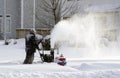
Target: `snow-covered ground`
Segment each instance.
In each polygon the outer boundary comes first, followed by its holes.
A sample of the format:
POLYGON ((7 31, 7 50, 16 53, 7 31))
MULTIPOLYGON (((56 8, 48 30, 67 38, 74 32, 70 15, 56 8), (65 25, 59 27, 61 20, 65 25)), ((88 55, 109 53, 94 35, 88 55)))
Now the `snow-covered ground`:
MULTIPOLYGON (((83 60, 75 59, 77 60, 70 58, 72 59, 67 59, 67 65, 65 66, 60 66, 55 63, 41 63, 38 52, 35 53, 35 56, 34 63, 29 65, 30 64, 22 64, 24 60, 25 56, 25 53, 24 48, 25 50, 24 43, 24 39, 18 39, 17 42, 17 44, 13 44, 13 39, 9 45, 4 45, 4 41, 0 41, 0 78, 68 78, 66 77, 73 78, 119 78, 120 76, 120 61, 118 60, 108 60, 110 61, 104 60, 83 60)), ((70 55, 70 53, 67 54, 70 55)))
MULTIPOLYGON (((90 49, 80 48, 66 47, 68 48, 60 48, 60 52, 64 54, 65 57, 67 57, 67 65, 65 66, 61 66, 55 63, 41 63, 40 56, 39 58, 39 54, 36 50, 35 57, 33 64, 22 64, 25 58, 25 40, 23 39, 18 39, 17 42, 17 44, 13 44, 15 40, 11 40, 11 43, 8 45, 4 45, 4 41, 1 40, 0 43, 0 78, 120 78, 120 52, 119 54, 120 49, 120 45, 113 42, 112 45, 110 42, 109 47, 110 48, 105 48, 96 52, 90 49)), ((94 34, 93 32, 89 33, 90 31, 94 31, 94 27, 91 28, 90 26, 93 26, 93 23, 91 23, 93 19, 83 18, 85 19, 79 20, 79 19, 74 21, 70 20, 71 21, 73 22, 69 23, 71 22, 61 21, 63 22, 60 27, 59 29, 59 25, 56 31, 59 33, 53 33, 57 35, 52 35, 58 38, 56 42, 59 42, 59 40, 66 41, 70 40, 69 43, 72 44, 80 42, 91 43, 95 41, 96 40, 96 36, 92 42, 89 41, 93 39, 93 35, 92 37, 87 35, 88 34, 94 34), (77 25, 83 25, 81 28, 77 25), (84 30, 86 31, 80 31, 79 30, 79 29, 84 30), (78 28, 76 27, 75 26, 75 25, 79 27, 78 28), (67 32, 68 30, 69 28, 69 32, 67 32), (78 33, 76 32, 79 31, 78 33), (86 32, 87 30, 87 34, 86 32), (80 34, 81 32, 81 36, 80 34)), ((80 6, 83 5, 85 5, 82 7, 86 10, 84 11, 110 11, 114 9, 115 10, 119 9, 120 3, 119 5, 119 0, 104 0, 98 1, 94 0, 88 1, 82 0, 80 6)), ((76 46, 80 46, 82 45, 78 45, 76 46)))

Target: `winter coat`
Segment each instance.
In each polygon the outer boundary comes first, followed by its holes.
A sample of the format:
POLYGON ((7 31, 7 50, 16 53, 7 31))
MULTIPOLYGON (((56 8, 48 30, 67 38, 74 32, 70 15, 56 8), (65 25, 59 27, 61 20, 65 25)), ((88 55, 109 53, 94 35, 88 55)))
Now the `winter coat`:
POLYGON ((37 47, 37 49, 39 49, 38 45, 36 41, 36 38, 34 33, 28 33, 30 34, 26 35, 25 39, 26 51, 26 52, 30 51, 31 52, 35 52, 37 47))

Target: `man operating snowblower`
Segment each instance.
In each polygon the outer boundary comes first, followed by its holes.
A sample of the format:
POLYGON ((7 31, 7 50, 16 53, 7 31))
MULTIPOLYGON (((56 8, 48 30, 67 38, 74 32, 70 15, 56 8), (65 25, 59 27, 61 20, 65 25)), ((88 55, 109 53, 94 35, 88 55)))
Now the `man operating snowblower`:
POLYGON ((25 40, 25 46, 26 56, 24 61, 23 64, 32 64, 34 59, 34 54, 36 51, 36 49, 40 50, 38 46, 38 44, 36 40, 35 33, 36 35, 36 31, 33 29, 32 29, 28 32, 30 33, 26 35, 25 40))

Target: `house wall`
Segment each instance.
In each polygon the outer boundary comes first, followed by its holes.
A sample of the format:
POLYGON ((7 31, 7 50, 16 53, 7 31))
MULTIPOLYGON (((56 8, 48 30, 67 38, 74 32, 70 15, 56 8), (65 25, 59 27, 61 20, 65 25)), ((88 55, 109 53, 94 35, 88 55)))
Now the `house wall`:
POLYGON ((11 33, 8 33, 9 38, 15 38, 16 34, 16 27, 20 26, 20 0, 7 0, 7 12, 5 12, 11 16, 11 33))
POLYGON ((0 14, 4 13, 2 12, 4 4, 4 1, 2 0, 0 2, 0 14))
MULTIPOLYGON (((14 38, 15 38, 16 34, 16 27, 19 26, 20 26, 20 0, 6 0, 6 15, 9 15, 10 17, 10 22, 11 20, 10 25, 11 26, 10 29, 11 29, 10 32, 6 33, 6 35, 7 39, 14 38)), ((4 10, 4 0, 0 0, 0 14, 3 16, 4 10)), ((2 20, 2 32, 0 34, 0 39, 3 39, 4 38, 3 35, 4 32, 3 31, 4 29, 3 22, 2 20)), ((3 17, 2 17, 2 18, 3 18, 3 17)))
POLYGON ((115 6, 120 5, 120 0, 78 0, 79 8, 80 12, 82 10, 83 11, 92 6, 105 6, 101 9, 107 8, 105 7, 109 8, 116 9, 111 7, 115 6), (108 5, 113 5, 111 6, 108 5))
POLYGON ((120 17, 120 0, 89 0, 91 1, 87 0, 75 0, 78 1, 79 11, 80 12, 84 11, 86 12, 90 12, 94 14, 95 16, 96 14, 96 19, 97 23, 96 27, 98 27, 97 29, 100 29, 95 31, 98 31, 98 35, 104 37, 105 37, 112 41, 113 40, 120 40, 120 30, 119 32, 120 28, 120 21, 119 23, 120 17), (98 25, 99 23, 99 26, 98 25))
MULTIPOLYGON (((7 0, 7 14, 11 16, 11 32, 9 33, 7 33, 7 37, 10 38, 16 38, 16 28, 21 28, 21 0, 7 0)), ((91 1, 87 0, 75 0, 78 1, 78 6, 77 4, 78 8, 79 13, 80 12, 85 11, 85 10, 90 8, 91 7, 95 6, 110 5, 118 5, 120 4, 120 0, 89 0, 91 1)), ((23 5, 24 11, 23 9, 24 13, 23 13, 24 15, 23 21, 24 23, 24 28, 32 28, 33 26, 33 0, 23 0, 24 2, 24 7, 23 5)), ((3 14, 4 0, 0 0, 0 15, 4 15, 3 14)), ((36 24, 37 26, 37 28, 41 28, 42 26, 37 24, 41 23, 39 21, 35 21, 40 23, 36 24)), ((3 32, 0 32, 0 39, 3 39, 3 32)), ((36 0, 36 6, 37 8, 38 1, 41 1, 39 0, 36 0)), ((115 18, 119 20, 119 17, 117 17, 115 18)), ((116 8, 112 8, 112 10, 116 9, 116 8)), ((120 12, 120 10, 118 7, 117 10, 119 10, 120 12)), ((42 16, 42 14, 39 15, 42 16)), ((118 24, 119 26, 119 21, 118 24)), ((50 21, 52 21, 51 19, 50 21)), ((3 30, 3 27, 2 28, 3 30)), ((119 28, 120 30, 120 27, 119 28)))
MULTIPOLYGON (((3 11, 4 1, 2 0, 0 2, 0 15, 3 15, 3 11)), ((3 27, 2 27, 1 28, 0 31, 1 29, 0 35, 0 39, 4 38, 3 37, 3 34, 2 33, 3 27)), ((4 24, 2 23, 1 23, 1 26, 4 24)))
POLYGON ((119 23, 120 17, 120 11, 111 11, 109 12, 92 12, 94 15, 95 27, 98 39, 99 38, 105 38, 109 40, 110 41, 117 41, 119 37, 119 32, 120 28, 119 30, 120 25, 120 21, 119 23))
POLYGON ((24 3, 23 8, 23 16, 24 14, 23 20, 24 24, 24 28, 32 28, 33 26, 33 1, 35 0, 23 0, 23 5, 24 3))

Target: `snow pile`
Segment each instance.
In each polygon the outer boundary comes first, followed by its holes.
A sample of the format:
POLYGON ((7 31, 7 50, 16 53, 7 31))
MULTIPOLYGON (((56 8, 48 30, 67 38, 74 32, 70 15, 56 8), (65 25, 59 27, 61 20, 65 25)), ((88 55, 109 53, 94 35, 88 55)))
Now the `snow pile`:
POLYGON ((14 60, 17 58, 18 59, 23 59, 25 55, 25 50, 24 52, 25 46, 25 41, 26 40, 22 39, 17 40, 17 44, 14 44, 14 40, 12 39, 11 38, 9 45, 4 45, 4 41, 2 41, 4 40, 0 41, 0 51, 1 49, 0 55, 1 59, 0 57, 0 61, 5 61, 3 60, 7 61, 14 60))

